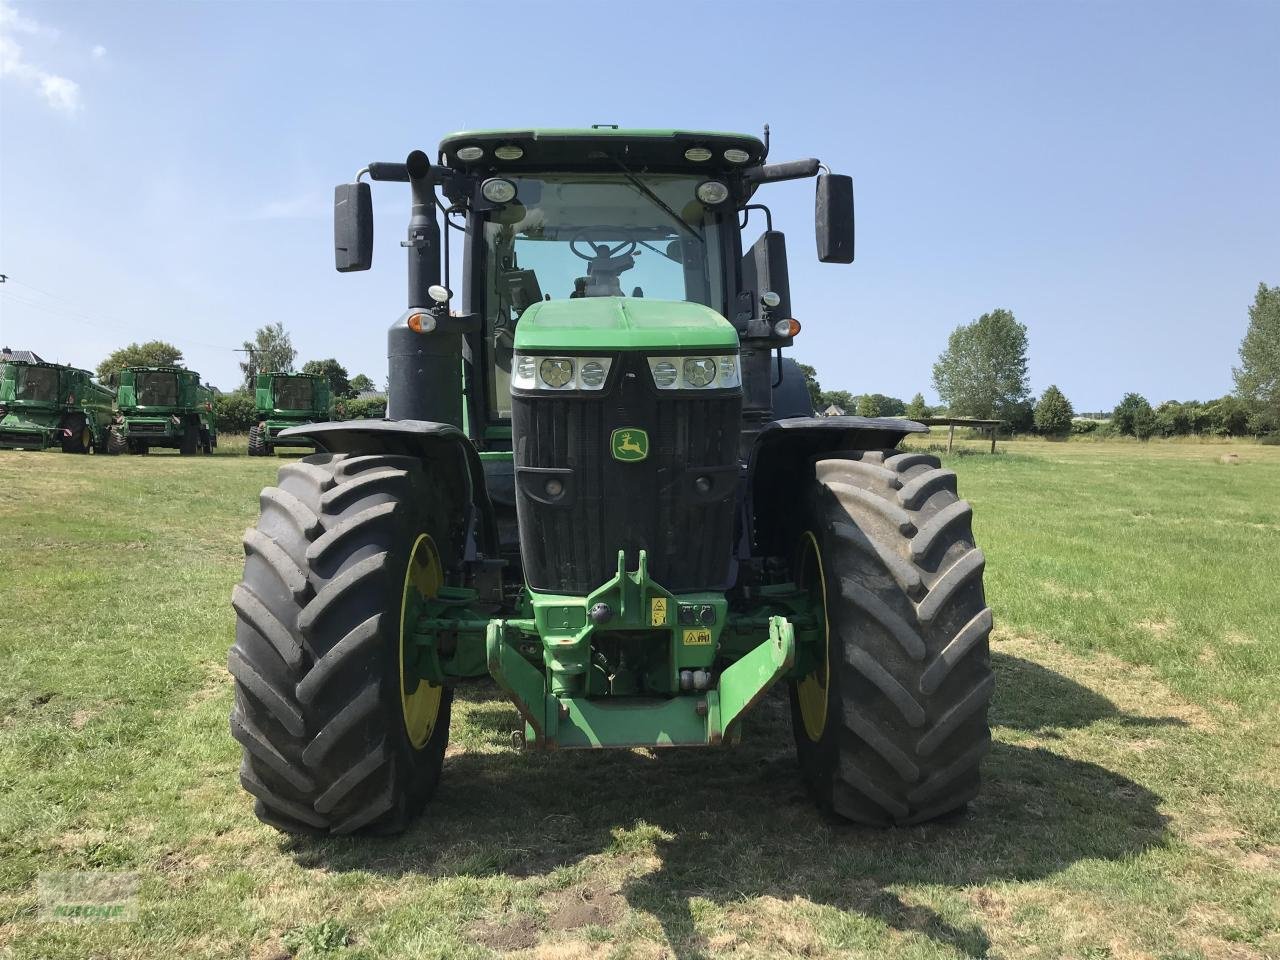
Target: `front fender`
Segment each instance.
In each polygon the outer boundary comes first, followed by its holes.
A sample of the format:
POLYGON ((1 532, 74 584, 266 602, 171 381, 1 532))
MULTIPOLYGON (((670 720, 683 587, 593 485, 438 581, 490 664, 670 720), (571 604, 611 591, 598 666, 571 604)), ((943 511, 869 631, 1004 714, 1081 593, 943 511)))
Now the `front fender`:
POLYGON ((282 430, 278 436, 285 439, 295 438, 312 440, 319 450, 330 453, 357 454, 385 454, 417 457, 428 464, 445 468, 447 475, 455 476, 468 506, 467 529, 475 531, 475 547, 487 557, 494 558, 499 555, 497 523, 487 489, 482 464, 474 445, 462 430, 451 424, 430 421, 360 419, 340 422, 311 423, 282 430))
POLYGON ((929 432, 926 426, 906 419, 833 416, 829 417, 797 417, 769 422, 758 434, 749 455, 745 503, 750 513, 746 527, 751 533, 751 540, 741 552, 745 556, 785 556, 793 548, 796 510, 803 507, 801 499, 813 474, 812 460, 819 455, 846 450, 879 450, 893 448, 908 434, 929 432))

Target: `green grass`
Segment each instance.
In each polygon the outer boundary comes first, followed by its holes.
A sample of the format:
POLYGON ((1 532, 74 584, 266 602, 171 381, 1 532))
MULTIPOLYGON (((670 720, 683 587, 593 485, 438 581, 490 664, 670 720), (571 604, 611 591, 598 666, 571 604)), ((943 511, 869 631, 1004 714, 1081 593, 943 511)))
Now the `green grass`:
POLYGON ((912 957, 1248 958, 1280 956, 1280 599, 1280 448, 1240 446, 1241 464, 1218 464, 1222 445, 1017 442, 995 457, 956 454, 948 461, 976 510, 997 626, 992 650, 999 682, 985 792, 966 817, 949 824, 880 833, 828 824, 815 814, 799 786, 783 701, 774 697, 756 709, 739 750, 521 756, 509 746, 515 712, 482 683, 461 691, 442 788, 423 821, 396 840, 289 840, 258 824, 236 781, 239 749, 226 732, 231 692, 223 661, 234 631, 228 599, 242 560, 238 541, 279 461, 232 456, 119 458, 0 453, 0 610, 0 957, 484 957, 511 951, 546 957, 912 957), (42 921, 37 910, 36 875, 53 870, 134 872, 142 879, 134 923, 42 921))

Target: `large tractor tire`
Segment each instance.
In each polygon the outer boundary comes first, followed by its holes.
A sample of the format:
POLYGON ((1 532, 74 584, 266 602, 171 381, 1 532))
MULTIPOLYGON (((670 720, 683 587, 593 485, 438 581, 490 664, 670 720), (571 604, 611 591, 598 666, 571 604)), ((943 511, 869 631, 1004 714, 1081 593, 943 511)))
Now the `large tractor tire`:
POLYGON ((862 451, 829 455, 817 461, 807 506, 807 527, 799 539, 794 574, 814 594, 815 606, 825 611, 825 658, 810 675, 792 685, 792 722, 802 774, 814 799, 827 812, 858 823, 878 826, 918 824, 962 809, 979 791, 979 762, 991 746, 987 712, 994 684, 987 643, 993 621, 983 593, 984 556, 973 541, 970 504, 957 498, 955 473, 941 469, 936 457, 914 453, 862 451))
POLYGON ((411 589, 427 596, 444 581, 442 558, 450 556, 448 506, 427 481, 421 462, 412 457, 320 454, 281 467, 277 486, 262 491, 260 522, 245 534, 245 576, 231 596, 239 620, 228 666, 236 684, 230 731, 243 747, 241 783, 256 799, 255 812, 261 820, 287 832, 397 832, 418 814, 438 785, 448 733, 452 690, 422 682, 407 684, 402 677, 402 617, 411 589))
POLYGON ((199 450, 200 440, 199 429, 195 423, 189 422, 183 424, 183 433, 180 442, 179 452, 181 456, 194 456, 199 450))
POLYGON ((262 431, 258 425, 252 425, 249 431, 248 438, 248 456, 263 456, 267 455, 265 440, 262 435, 262 431))
POLYGON ((119 455, 128 451, 128 442, 118 426, 114 425, 109 428, 106 446, 106 451, 108 455, 119 455))
POLYGON ((74 416, 65 423, 65 428, 71 435, 63 434, 61 438, 61 452, 72 454, 89 454, 93 446, 93 436, 91 427, 86 417, 80 414, 74 416))

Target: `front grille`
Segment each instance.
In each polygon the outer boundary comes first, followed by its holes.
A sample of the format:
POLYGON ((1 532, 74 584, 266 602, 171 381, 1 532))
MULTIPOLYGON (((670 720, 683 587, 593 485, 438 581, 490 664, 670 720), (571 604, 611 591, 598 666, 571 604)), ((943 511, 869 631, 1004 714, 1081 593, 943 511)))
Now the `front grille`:
POLYGON ((524 575, 531 589, 584 595, 615 575, 618 550, 625 550, 629 569, 634 569, 640 548, 648 552, 650 576, 671 591, 726 588, 730 579, 735 497, 739 471, 737 455, 742 400, 739 391, 702 395, 658 392, 653 386, 644 356, 623 354, 606 395, 574 394, 524 394, 513 397, 513 426, 517 508, 524 575), (648 458, 639 462, 619 462, 612 457, 610 438, 614 429, 643 428, 649 435, 648 458), (555 499, 546 494, 546 482, 552 478, 560 480, 564 492, 555 499), (698 489, 699 478, 710 484, 706 491, 698 489))

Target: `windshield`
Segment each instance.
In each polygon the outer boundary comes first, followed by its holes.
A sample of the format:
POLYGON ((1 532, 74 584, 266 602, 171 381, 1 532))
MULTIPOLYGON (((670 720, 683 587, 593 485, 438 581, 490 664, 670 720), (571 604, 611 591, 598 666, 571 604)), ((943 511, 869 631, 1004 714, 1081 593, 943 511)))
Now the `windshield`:
POLYGON ((640 186, 621 172, 519 179, 515 202, 489 213, 483 229, 486 249, 486 344, 488 352, 490 409, 498 418, 510 418, 509 380, 515 327, 522 312, 538 300, 589 297, 636 297, 697 302, 725 312, 719 219, 714 211, 698 201, 694 191, 703 178, 683 175, 639 175, 640 186))
POLYGON ((274 404, 277 409, 311 410, 313 402, 313 384, 310 378, 296 377, 276 378, 274 382, 274 404))
POLYGON ((171 372, 147 371, 135 371, 135 391, 136 401, 139 406, 176 406, 178 401, 177 375, 171 372))
POLYGON ((58 371, 52 368, 36 367, 18 367, 15 389, 15 400, 25 400, 31 402, 56 403, 58 399, 58 371))

